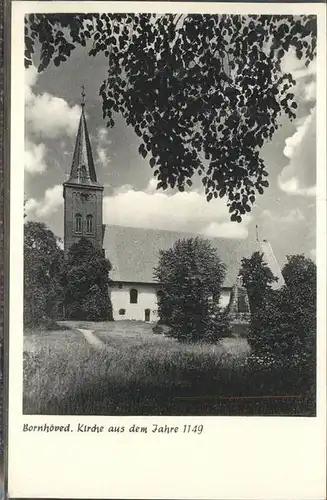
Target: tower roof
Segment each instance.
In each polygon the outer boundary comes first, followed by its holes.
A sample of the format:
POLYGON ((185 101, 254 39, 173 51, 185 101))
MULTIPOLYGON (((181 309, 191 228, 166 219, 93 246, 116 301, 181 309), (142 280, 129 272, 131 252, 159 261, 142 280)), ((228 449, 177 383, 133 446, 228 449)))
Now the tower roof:
POLYGON ((286 283, 283 276, 279 265, 271 245, 270 242, 264 239, 259 244, 260 249, 263 254, 263 258, 265 262, 270 269, 273 275, 277 278, 276 282, 272 283, 271 288, 275 290, 279 289, 286 283))
POLYGON ((90 140, 89 137, 84 109, 84 102, 82 102, 82 110, 78 128, 70 176, 67 182, 68 183, 90 186, 101 186, 97 181, 96 173, 93 158, 90 140))

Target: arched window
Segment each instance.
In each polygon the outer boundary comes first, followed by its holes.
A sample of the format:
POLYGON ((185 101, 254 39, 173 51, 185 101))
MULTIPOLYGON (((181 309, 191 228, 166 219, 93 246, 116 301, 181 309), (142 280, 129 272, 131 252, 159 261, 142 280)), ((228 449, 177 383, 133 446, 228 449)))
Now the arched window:
POLYGON ((136 304, 138 301, 138 291, 135 289, 131 289, 130 292, 130 303, 136 304))
POLYGON ((91 215, 87 215, 86 218, 86 232, 89 233, 93 233, 93 216, 91 215))
POLYGON ((80 233, 82 233, 82 215, 78 213, 78 214, 75 215, 75 232, 80 233))

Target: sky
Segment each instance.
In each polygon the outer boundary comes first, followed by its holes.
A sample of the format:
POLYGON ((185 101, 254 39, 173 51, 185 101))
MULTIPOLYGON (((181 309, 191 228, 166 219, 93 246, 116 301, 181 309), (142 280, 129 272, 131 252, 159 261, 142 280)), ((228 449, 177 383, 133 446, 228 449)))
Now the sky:
POLYGON ((206 201, 200 180, 185 192, 156 190, 156 183, 147 159, 143 159, 138 152, 140 141, 131 127, 125 125, 121 116, 117 115, 115 127, 108 129, 102 117, 102 103, 98 93, 101 84, 107 75, 107 61, 103 56, 89 57, 85 48, 79 46, 67 61, 59 67, 51 66, 38 75, 35 65, 25 70, 25 191, 27 220, 44 221, 58 237, 63 237, 63 208, 62 185, 70 171, 80 113, 81 85, 86 87, 86 115, 98 179, 104 186, 104 224, 163 229, 177 231, 194 232, 204 236, 231 238, 237 242, 245 238, 255 239, 258 224, 260 239, 269 239, 281 266, 285 261, 286 255, 302 253, 315 259, 316 235, 315 222, 316 142, 316 68, 313 61, 308 68, 290 51, 283 61, 284 70, 292 73, 297 82, 295 93, 299 107, 297 119, 291 123, 287 117, 281 119, 282 126, 261 151, 267 167, 270 185, 257 200, 251 213, 240 223, 230 221, 225 199, 206 201))

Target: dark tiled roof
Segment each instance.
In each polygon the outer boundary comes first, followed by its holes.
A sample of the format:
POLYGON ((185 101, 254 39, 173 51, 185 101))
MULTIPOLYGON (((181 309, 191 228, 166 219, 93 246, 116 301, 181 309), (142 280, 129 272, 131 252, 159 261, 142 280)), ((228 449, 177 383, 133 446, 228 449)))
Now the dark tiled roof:
MULTIPOLYGON (((136 282, 150 283, 155 282, 153 275, 153 269, 157 266, 159 250, 164 250, 170 248, 179 238, 202 236, 194 234, 152 229, 137 228, 107 225, 105 231, 103 245, 106 256, 110 261, 113 267, 110 276, 113 281, 136 282)), ((207 238, 217 250, 217 253, 221 260, 227 267, 224 287, 231 287, 235 282, 239 270, 242 257, 249 257, 256 250, 254 242, 247 239, 207 238)))

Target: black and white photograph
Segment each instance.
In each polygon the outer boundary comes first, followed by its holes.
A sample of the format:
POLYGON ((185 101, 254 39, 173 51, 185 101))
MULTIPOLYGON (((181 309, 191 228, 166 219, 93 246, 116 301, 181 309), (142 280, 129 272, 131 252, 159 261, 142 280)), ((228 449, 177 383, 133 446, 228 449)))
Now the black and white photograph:
POLYGON ((10 87, 10 239, 8 326, 8 451, 7 498, 179 499, 308 500, 325 498, 326 455, 326 33, 325 6, 294 4, 155 2, 14 2, 11 10, 10 87))
POLYGON ((101 12, 88 14, 27 14, 25 20, 24 295, 23 414, 87 415, 316 416, 316 82, 317 20, 315 15, 160 14, 101 12))

